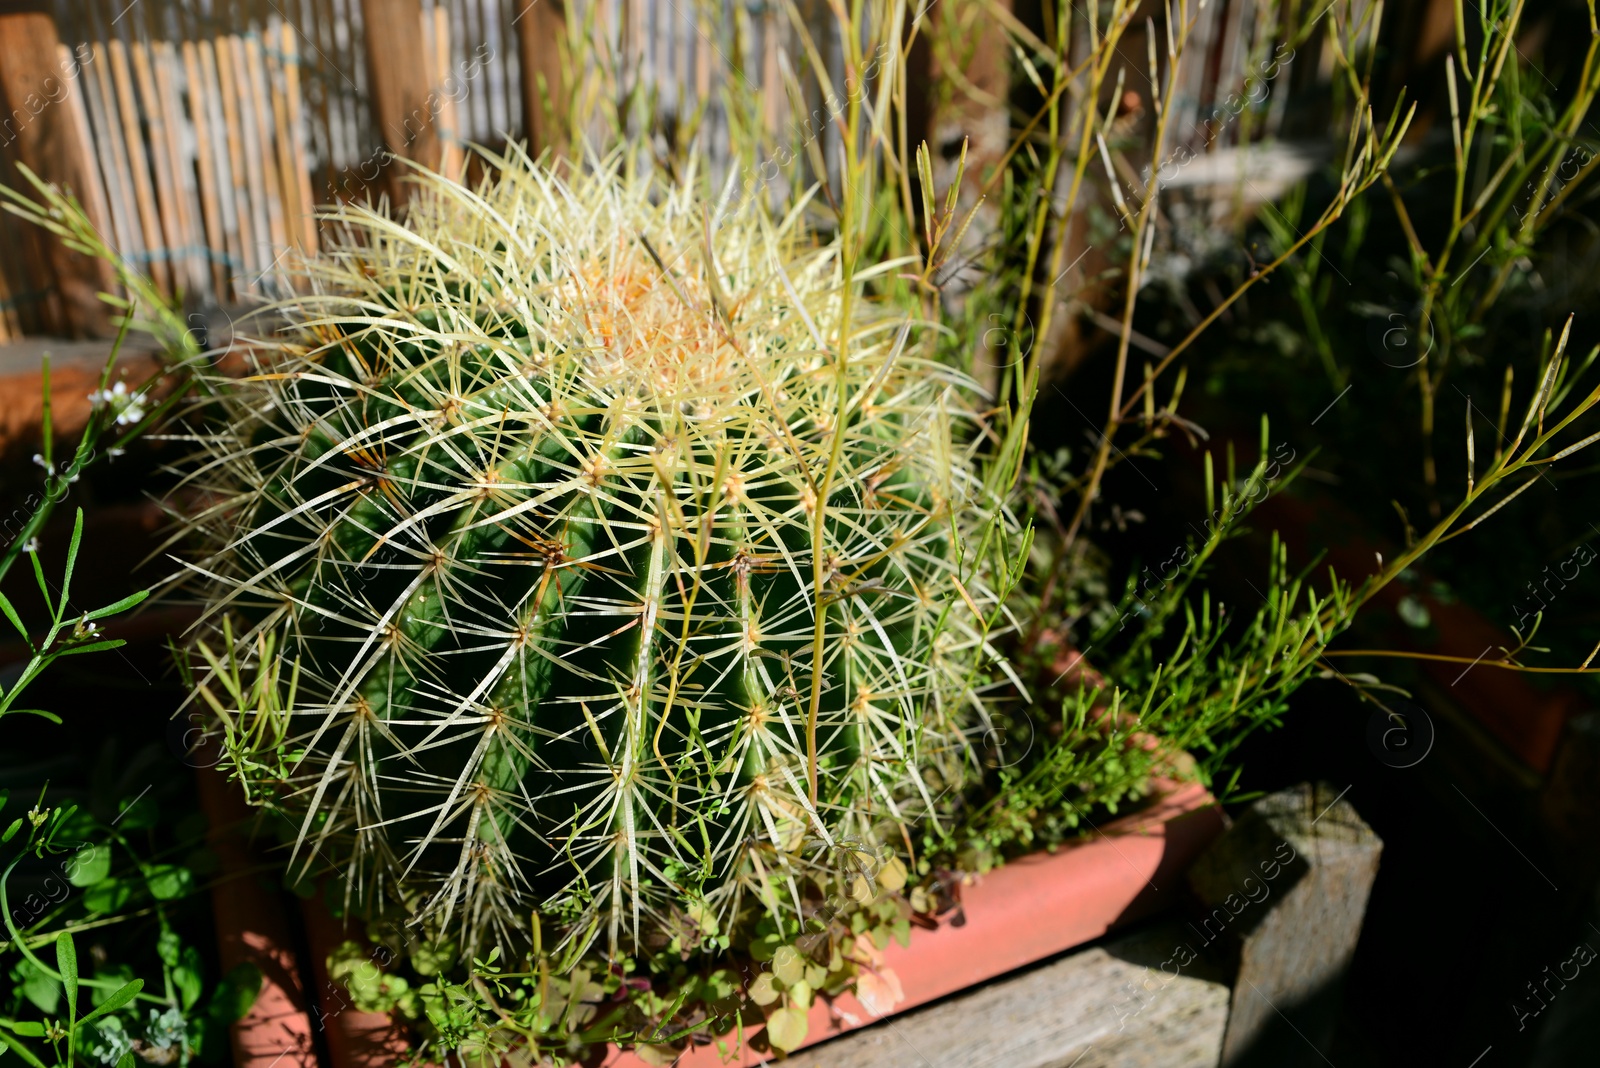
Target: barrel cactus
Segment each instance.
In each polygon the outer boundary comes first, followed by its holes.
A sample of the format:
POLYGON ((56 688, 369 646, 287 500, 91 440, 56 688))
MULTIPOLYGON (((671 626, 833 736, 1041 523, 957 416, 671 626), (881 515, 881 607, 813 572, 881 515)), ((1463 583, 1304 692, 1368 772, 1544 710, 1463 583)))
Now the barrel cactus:
POLYGON ((403 222, 357 208, 339 214, 344 240, 307 264, 307 291, 280 310, 290 324, 254 350, 255 374, 217 387, 221 411, 191 478, 210 502, 187 520, 201 549, 190 565, 206 606, 197 634, 212 665, 195 676, 228 727, 227 767, 292 820, 296 864, 338 872, 362 906, 400 901, 429 929, 479 948, 525 932, 531 912, 574 937, 626 947, 663 918, 724 916, 752 893, 766 910, 794 909, 802 877, 837 867, 840 855, 889 840, 962 781, 979 706, 969 691, 993 598, 964 556, 981 514, 968 383, 930 359, 916 326, 843 297, 838 250, 805 231, 799 212, 777 221, 753 206, 720 214, 690 190, 601 165, 563 180, 523 158, 503 158, 476 190, 425 175, 403 222), (257 674, 253 698, 217 685, 219 640, 257 674))

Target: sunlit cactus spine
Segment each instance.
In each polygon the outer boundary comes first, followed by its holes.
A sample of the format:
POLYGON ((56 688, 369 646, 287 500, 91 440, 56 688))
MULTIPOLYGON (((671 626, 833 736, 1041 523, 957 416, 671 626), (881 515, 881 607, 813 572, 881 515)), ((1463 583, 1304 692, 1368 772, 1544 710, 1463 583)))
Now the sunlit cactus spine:
POLYGON ((190 566, 207 604, 197 643, 216 649, 226 620, 233 656, 246 661, 271 638, 276 696, 223 708, 234 746, 225 764, 294 820, 296 864, 336 869, 360 905, 404 901, 430 930, 480 948, 526 932, 531 910, 568 935, 626 949, 667 916, 724 917, 752 892, 766 910, 796 909, 801 875, 839 867, 841 854, 884 841, 962 780, 978 706, 969 691, 993 597, 962 552, 989 509, 973 474, 968 383, 929 358, 921 331, 856 299, 846 323, 839 257, 791 216, 774 222, 754 206, 730 211, 614 167, 565 180, 519 157, 499 159, 476 191, 428 175, 402 224, 357 208, 340 214, 348 239, 307 266, 310 293, 282 309, 292 325, 260 350, 258 373, 221 391, 223 434, 196 435, 206 452, 190 477, 214 502, 191 522, 205 548, 190 566), (276 716, 274 730, 251 730, 252 717, 276 716), (287 739, 257 752, 252 738, 287 739))

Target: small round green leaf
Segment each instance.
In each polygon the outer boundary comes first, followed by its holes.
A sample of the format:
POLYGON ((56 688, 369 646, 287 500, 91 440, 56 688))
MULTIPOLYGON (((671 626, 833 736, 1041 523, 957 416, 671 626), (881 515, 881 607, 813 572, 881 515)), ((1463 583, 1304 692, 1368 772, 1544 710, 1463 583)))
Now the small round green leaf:
POLYGON ((776 1002, 781 996, 770 973, 764 972, 751 982, 748 992, 750 999, 760 1006, 765 1006, 776 1002))
POLYGON ((151 894, 158 900, 173 900, 184 896, 191 892, 194 882, 192 873, 186 868, 175 865, 152 865, 147 872, 146 877, 151 894))
POLYGON ((257 966, 249 962, 243 962, 229 971, 218 984, 207 1007, 209 1015, 225 1024, 230 1024, 244 1017, 254 1004, 263 984, 263 974, 257 966))
POLYGON ((182 952, 179 965, 173 969, 173 982, 180 996, 182 1007, 186 1012, 193 1007, 200 997, 202 986, 203 965, 197 949, 189 945, 182 952))
POLYGON ((767 1034, 769 1042, 774 1048, 787 1052, 797 1049, 804 1041, 808 1030, 807 1014, 797 1009, 785 1007, 773 1013, 767 1022, 767 1034))
POLYGON ((126 879, 112 878, 102 881, 86 889, 83 899, 86 910, 96 914, 105 914, 114 912, 125 906, 133 896, 133 886, 126 879))
POLYGON ((146 829, 155 826, 158 818, 157 806, 154 800, 147 796, 142 795, 130 801, 126 799, 119 807, 120 813, 115 822, 120 831, 146 829))
POLYGON ((804 978, 806 960, 795 947, 786 945, 778 948, 774 954, 771 962, 773 975, 786 986, 792 986, 804 978))
POLYGON ((91 887, 107 878, 110 872, 111 854, 109 846, 105 844, 84 843, 65 863, 68 879, 72 885, 83 888, 91 887))

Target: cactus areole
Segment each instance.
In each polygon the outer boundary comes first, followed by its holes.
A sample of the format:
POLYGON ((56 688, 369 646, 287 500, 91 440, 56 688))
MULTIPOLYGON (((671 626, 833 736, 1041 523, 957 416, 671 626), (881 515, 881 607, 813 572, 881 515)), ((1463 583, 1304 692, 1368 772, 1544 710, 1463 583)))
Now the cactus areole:
MULTIPOLYGON (((361 909, 405 901, 412 921, 475 948, 527 935, 529 922, 624 950, 667 916, 713 925, 744 899, 775 911, 796 908, 798 879, 841 869, 842 857, 907 841, 901 829, 962 780, 966 736, 983 712, 969 690, 992 597, 964 554, 987 509, 973 472, 968 383, 929 357, 918 325, 877 312, 859 291, 847 320, 838 256, 789 219, 705 204, 690 192, 603 168, 562 181, 525 159, 505 158, 476 191, 429 176, 403 223, 357 209, 338 216, 349 238, 307 265, 309 292, 282 308, 292 324, 257 351, 255 374, 219 388, 223 416, 192 476, 214 503, 191 521, 204 549, 189 564, 207 603, 196 641, 229 653, 275 690, 271 700, 223 700, 228 769, 289 819, 297 866, 336 872, 361 909)), ((195 677, 216 696, 217 655, 195 677)))

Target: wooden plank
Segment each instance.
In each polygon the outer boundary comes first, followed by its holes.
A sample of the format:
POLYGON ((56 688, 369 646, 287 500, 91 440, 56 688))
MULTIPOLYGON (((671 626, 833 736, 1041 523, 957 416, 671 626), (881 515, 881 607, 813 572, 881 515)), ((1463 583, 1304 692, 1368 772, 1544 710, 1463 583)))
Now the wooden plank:
MULTIPOLYGON (((388 150, 394 155, 436 170, 441 162, 441 147, 426 74, 428 65, 422 37, 422 16, 420 0, 362 0, 363 34, 366 43, 369 92, 377 124, 388 150)), ((409 198, 410 184, 400 181, 404 169, 391 166, 386 169, 391 196, 397 203, 409 198)))
MULTIPOLYGON (((95 165, 76 126, 73 108, 62 105, 77 71, 58 68, 59 39, 53 18, 43 12, 0 13, 0 97, 6 112, 0 124, 0 139, 10 143, 14 156, 46 181, 55 183, 85 199, 89 193, 95 165)), ((45 305, 50 327, 58 332, 78 336, 104 333, 110 328, 104 304, 97 299, 107 280, 104 264, 68 249, 60 242, 30 228, 27 237, 38 277, 48 279, 53 291, 45 305)), ((106 221, 90 217, 102 231, 106 221)), ((92 198, 85 200, 85 208, 93 212, 92 198)))
POLYGON ((1342 982, 1353 957, 1383 845, 1339 792, 1324 784, 1305 784, 1259 799, 1189 870, 1189 883, 1209 911, 1196 929, 1196 934, 1228 951, 1238 965, 1222 1061, 1228 1068, 1286 1068, 1324 1064, 1336 1023, 1342 982))
POLYGON ((566 0, 516 0, 513 24, 517 32, 522 85, 522 103, 530 154, 536 155, 548 149, 557 154, 566 150, 568 138, 566 90, 567 80, 564 75, 564 54, 567 37, 566 0))
POLYGON ((1227 1017, 1229 991, 1216 970, 1201 959, 1181 955, 1193 938, 1180 923, 1170 922, 1065 957, 797 1053, 782 1062, 789 1068, 968 1068, 977 1064, 1020 1068, 1216 1068, 1227 1017))
MULTIPOLYGON (((13 299, 8 264, 0 263, 0 341, 8 341, 22 335, 22 328, 19 312, 13 299)), ((0 221, 0 236, 8 236, 5 229, 20 225, 20 220, 10 218, 0 221)))

